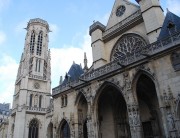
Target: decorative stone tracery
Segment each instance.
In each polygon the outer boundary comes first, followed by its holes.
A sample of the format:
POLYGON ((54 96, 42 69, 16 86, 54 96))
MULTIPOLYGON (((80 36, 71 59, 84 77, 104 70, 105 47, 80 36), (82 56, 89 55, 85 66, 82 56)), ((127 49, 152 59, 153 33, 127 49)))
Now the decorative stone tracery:
POLYGON ((141 49, 147 45, 146 41, 140 36, 136 34, 129 34, 122 36, 118 41, 114 47, 111 54, 111 61, 116 60, 118 59, 123 60, 126 56, 131 55, 137 54, 141 52, 141 49))

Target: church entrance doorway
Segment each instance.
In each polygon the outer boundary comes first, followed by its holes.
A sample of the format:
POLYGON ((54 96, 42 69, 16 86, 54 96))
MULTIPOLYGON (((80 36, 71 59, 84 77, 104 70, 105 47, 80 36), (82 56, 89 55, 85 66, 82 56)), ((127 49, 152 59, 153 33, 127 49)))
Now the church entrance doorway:
POLYGON ((87 101, 85 97, 81 92, 79 96, 78 111, 78 118, 79 130, 79 134, 80 138, 88 138, 87 125, 87 114, 88 106, 87 101))
POLYGON ((130 138, 130 130, 128 118, 127 108, 125 100, 120 91, 120 90, 113 85, 109 85, 107 84, 102 90, 98 98, 98 113, 99 131, 99 138, 130 138))
POLYGON ((142 73, 137 82, 136 90, 137 94, 138 102, 140 110, 140 116, 142 124, 143 130, 144 138, 158 138, 162 137, 162 135, 160 125, 161 124, 160 117, 160 113, 158 99, 154 82, 148 76, 142 73))

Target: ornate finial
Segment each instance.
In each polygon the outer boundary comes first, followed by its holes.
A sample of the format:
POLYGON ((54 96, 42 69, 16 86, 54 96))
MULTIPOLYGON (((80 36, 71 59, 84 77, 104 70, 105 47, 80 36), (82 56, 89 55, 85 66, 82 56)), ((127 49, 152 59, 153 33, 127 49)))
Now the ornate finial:
POLYGON ((166 8, 168 14, 169 11, 169 10, 170 9, 166 8))
POLYGON ((63 79, 61 75, 60 78, 59 85, 61 85, 63 81, 63 79))
POLYGON ((73 64, 75 64, 75 61, 73 61, 73 64))
POLYGON ((84 71, 86 72, 88 69, 87 63, 87 59, 86 52, 84 52, 84 71))

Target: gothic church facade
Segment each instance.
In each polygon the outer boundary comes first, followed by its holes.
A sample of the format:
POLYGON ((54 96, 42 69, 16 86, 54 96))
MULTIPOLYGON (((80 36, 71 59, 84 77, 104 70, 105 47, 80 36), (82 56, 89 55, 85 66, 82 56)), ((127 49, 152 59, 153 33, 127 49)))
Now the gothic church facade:
POLYGON ((175 138, 180 137, 180 18, 169 11, 168 11, 165 17, 158 0, 137 0, 138 5, 134 4, 127 0, 115 0, 108 22, 106 26, 99 22, 94 22, 90 27, 89 33, 91 37, 91 43, 93 58, 93 65, 88 69, 86 55, 84 61, 85 65, 84 68, 77 64, 73 63, 68 73, 66 74, 65 79, 60 81, 60 85, 52 89, 52 93, 53 101, 50 97, 50 76, 51 72, 50 63, 50 55, 48 51, 48 37, 49 27, 47 22, 41 19, 33 19, 29 21, 27 28, 27 32, 24 51, 21 59, 16 82, 16 87, 14 97, 12 114, 9 122, 8 137, 15 138, 112 138, 167 138, 171 137, 175 138))

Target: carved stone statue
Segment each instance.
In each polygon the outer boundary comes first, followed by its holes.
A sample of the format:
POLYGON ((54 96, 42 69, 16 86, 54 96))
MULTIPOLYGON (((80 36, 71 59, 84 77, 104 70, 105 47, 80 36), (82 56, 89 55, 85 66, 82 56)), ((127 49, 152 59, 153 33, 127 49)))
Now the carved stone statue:
POLYGON ((172 114, 172 113, 169 112, 167 116, 168 125, 170 130, 174 130, 175 128, 175 123, 174 118, 172 114))

